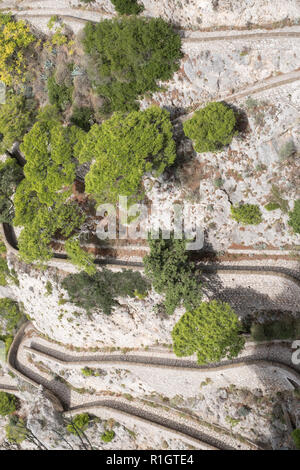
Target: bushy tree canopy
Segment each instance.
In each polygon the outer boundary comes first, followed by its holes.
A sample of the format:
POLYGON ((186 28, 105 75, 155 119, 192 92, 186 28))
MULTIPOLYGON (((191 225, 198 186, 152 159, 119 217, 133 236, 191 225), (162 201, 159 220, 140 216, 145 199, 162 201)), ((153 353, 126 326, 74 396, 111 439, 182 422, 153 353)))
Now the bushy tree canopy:
POLYGON ((74 126, 64 128, 61 123, 56 120, 56 110, 50 106, 44 109, 39 113, 38 120, 31 130, 25 137, 21 148, 26 158, 26 164, 24 168, 25 178, 18 187, 14 198, 15 210, 14 224, 24 227, 18 240, 21 257, 27 262, 40 261, 44 262, 50 259, 52 255, 50 247, 51 240, 55 234, 68 238, 79 229, 85 219, 78 205, 74 202, 66 202, 71 192, 69 188, 75 178, 74 147, 77 146, 84 132, 74 126))
POLYGON ((150 107, 145 112, 133 111, 127 115, 118 112, 100 126, 94 124, 80 147, 79 158, 81 162, 94 160, 85 180, 87 192, 93 195, 98 203, 108 202, 113 203, 118 201, 119 195, 126 196, 135 201, 141 189, 141 180, 144 173, 154 171, 157 175, 174 162, 176 155, 169 114, 168 112, 157 107, 150 107))
POLYGON ((45 204, 41 204, 36 195, 36 193, 28 191, 27 194, 28 199, 22 198, 22 190, 23 186, 20 185, 17 191, 15 200, 16 210, 16 217, 14 221, 15 225, 23 225, 24 227, 18 239, 20 255, 26 262, 41 261, 47 261, 53 256, 50 247, 51 240, 55 233, 59 233, 66 237, 68 237, 81 226, 85 219, 80 209, 76 203, 65 203, 62 198, 57 197, 57 201, 49 209, 45 204))
POLYGON ((262 222, 262 215, 260 210, 258 206, 257 205, 249 204, 241 204, 238 206, 231 206, 231 214, 233 219, 240 223, 244 225, 257 225, 262 222))
POLYGON ((293 229, 295 233, 300 233, 300 199, 299 199, 294 203, 294 207, 293 211, 290 211, 289 214, 289 219, 288 223, 293 229))
POLYGON ((0 333, 10 334, 14 333, 16 328, 18 324, 22 318, 22 313, 19 308, 18 303, 8 298, 2 298, 0 301, 0 333), (4 329, 1 332, 1 326, 4 329))
POLYGON ((25 134, 30 128, 33 125, 36 113, 35 103, 31 100, 26 100, 26 98, 21 95, 7 94, 6 101, 4 104, 0 105, 0 153, 10 149, 16 141, 21 142, 25 134))
POLYGON ((35 37, 30 33, 30 29, 28 24, 21 20, 19 21, 15 21, 11 14, 6 14, 0 13, 0 80, 6 84, 11 85, 15 79, 25 81, 24 73, 26 69, 25 50, 35 41, 35 37))
POLYGON ((110 314, 113 307, 118 305, 117 297, 124 297, 128 296, 133 297, 138 294, 146 295, 149 285, 147 280, 143 278, 139 272, 128 271, 118 272, 114 272, 104 269, 101 272, 97 271, 94 275, 90 276, 85 272, 70 275, 65 278, 62 285, 67 291, 71 301, 78 306, 90 311, 98 308, 102 310, 104 314, 110 314))
POLYGON ((87 274, 91 275, 96 272, 96 268, 94 264, 94 259, 93 255, 84 250, 80 245, 79 240, 74 239, 70 239, 65 242, 65 248, 66 252, 70 259, 73 264, 84 270, 87 274))
POLYGON ((233 110, 223 103, 217 102, 212 102, 205 107, 195 112, 192 118, 184 123, 184 131, 187 137, 194 141, 194 146, 196 151, 199 152, 219 151, 226 145, 230 144, 233 137, 236 133, 236 119, 233 110))
POLYGON ((173 348, 176 355, 180 357, 185 356, 190 356, 196 353, 199 364, 218 362, 223 358, 227 357, 229 359, 236 357, 243 348, 245 340, 240 334, 241 330, 241 325, 235 313, 227 303, 219 302, 214 300, 210 302, 202 302, 196 309, 185 313, 175 325, 172 332, 173 344, 173 348))
POLYGON ((38 121, 24 138, 21 149, 25 156, 26 160, 26 164, 24 168, 24 173, 26 178, 30 183, 32 189, 36 192, 40 202, 50 206, 55 202, 58 191, 71 185, 75 178, 75 164, 72 159, 74 146, 81 137, 83 132, 74 126, 70 127, 64 127, 58 122, 53 120, 49 121, 38 121))
POLYGON ((91 58, 90 77, 94 83, 99 94, 106 99, 106 112, 119 111, 126 111, 138 108, 137 98, 147 92, 158 90, 157 80, 169 80, 178 68, 181 55, 181 39, 165 21, 159 18, 150 19, 133 17, 125 17, 111 20, 105 20, 96 25, 89 22, 85 28, 83 42, 85 52, 89 54, 91 58))
POLYGON ((182 301, 186 309, 191 309, 199 304, 202 295, 200 286, 195 277, 194 268, 193 264, 189 261, 189 256, 185 248, 186 244, 184 240, 176 240, 172 233, 170 239, 164 240, 161 233, 158 239, 152 239, 149 236, 150 255, 144 257, 145 272, 151 281, 155 290, 159 293, 165 293, 165 309, 168 314, 172 314, 176 307, 180 306, 182 301))
POLYGON ((126 14, 127 15, 136 15, 140 13, 144 8, 142 4, 137 2, 137 0, 111 0, 112 4, 114 5, 117 12, 122 15, 126 14))
POLYGON ((21 181, 23 177, 23 172, 21 168, 14 159, 9 159, 4 162, 0 162, 0 222, 12 223, 11 222, 14 216, 14 210, 13 195, 18 185, 21 181))
POLYGON ((0 392, 0 415, 2 416, 6 416, 13 413, 16 409, 17 402, 17 398, 13 395, 5 392, 0 392))

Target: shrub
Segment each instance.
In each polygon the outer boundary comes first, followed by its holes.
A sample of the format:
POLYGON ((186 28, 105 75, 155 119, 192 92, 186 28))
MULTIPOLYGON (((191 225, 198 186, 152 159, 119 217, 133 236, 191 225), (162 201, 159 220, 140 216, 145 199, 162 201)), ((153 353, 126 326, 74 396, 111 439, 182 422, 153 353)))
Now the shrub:
POLYGON ((35 104, 32 100, 28 100, 22 95, 7 94, 6 102, 0 106, 0 133, 2 137, 0 144, 0 153, 10 149, 16 141, 21 142, 25 134, 30 128, 35 120, 36 112, 35 104))
POLYGON ((93 111, 91 108, 87 107, 74 107, 72 115, 70 119, 71 123, 77 126, 87 132, 89 131, 91 127, 91 123, 93 116, 93 111))
POLYGON ((17 399, 14 395, 4 392, 0 392, 0 415, 2 416, 6 416, 12 414, 16 409, 17 403, 17 399))
POLYGON ((137 4, 137 0, 111 0, 112 4, 114 5, 117 12, 122 15, 126 14, 127 15, 136 15, 143 11, 144 7, 144 6, 138 3, 137 4))
POLYGON ((64 111, 69 104, 71 103, 72 99, 72 92, 73 92, 72 88, 67 86, 64 84, 58 84, 55 79, 54 74, 48 78, 47 84, 49 101, 51 105, 55 105, 60 111, 64 111))
POLYGON ((192 118, 184 123, 184 132, 190 139, 194 141, 195 150, 198 152, 219 151, 226 145, 230 144, 233 137, 236 133, 236 119, 233 110, 223 103, 216 102, 212 102, 205 107, 195 112, 192 118))
POLYGON ((94 370, 88 367, 84 367, 86 368, 82 368, 81 371, 83 375, 87 377, 95 375, 94 374, 94 370))
POLYGON ((145 295, 149 287, 148 282, 142 277, 140 273, 131 271, 114 272, 104 269, 101 272, 97 271, 94 275, 90 276, 84 272, 76 274, 71 274, 64 279, 61 286, 67 290, 70 300, 78 306, 84 308, 89 312, 94 309, 98 308, 102 310, 104 314, 110 314, 113 307, 118 305, 117 297, 125 297, 127 296, 134 297, 137 290, 145 295))
POLYGON ((280 147, 279 152, 280 159, 283 160, 287 159, 296 153, 296 148, 294 143, 293 140, 290 140, 286 142, 280 147))
POLYGON ((14 159, 9 159, 4 162, 0 162, 0 222, 11 223, 14 216, 14 207, 13 196, 16 189, 23 177, 23 173, 22 168, 18 165, 14 159))
POLYGON ((106 99, 105 113, 119 110, 124 111, 138 109, 139 105, 136 100, 145 93, 158 90, 157 80, 165 81, 170 79, 175 71, 179 69, 179 60, 181 56, 181 38, 162 18, 154 18, 150 19, 133 17, 109 20, 104 20, 97 24, 88 23, 84 30, 83 44, 86 53, 91 57, 89 75, 99 95, 106 99))
POLYGON ((16 328, 18 324, 22 318, 22 313, 19 308, 18 303, 8 298, 2 298, 0 301, 0 319, 4 325, 4 328, 7 333, 10 334, 14 333, 16 328))
POLYGON ((0 286, 6 286, 7 284, 7 279, 9 275, 9 270, 6 259, 0 256, 0 286))
POLYGON ((0 335, 0 341, 3 341, 5 346, 5 357, 7 357, 9 350, 13 341, 14 337, 13 335, 0 335))
POLYGON ((107 442, 107 443, 112 441, 115 436, 115 432, 112 430, 106 430, 101 436, 102 441, 107 442))
POLYGON ((19 444, 25 440, 27 436, 27 430, 24 421, 16 416, 11 416, 8 423, 5 428, 7 440, 14 443, 19 444))
POLYGON ((84 270, 87 274, 92 275, 96 272, 96 268, 94 262, 94 257, 90 254, 81 248, 79 241, 74 239, 70 239, 65 242, 65 248, 66 252, 70 259, 73 264, 84 270))
POLYGON ((262 222, 262 215, 260 210, 258 206, 257 205, 247 204, 241 204, 238 206, 231 206, 231 214, 233 219, 240 223, 244 225, 256 225, 262 222))
POLYGON ((35 41, 35 37, 30 32, 29 26, 23 20, 15 21, 11 14, 6 14, 0 13, 0 80, 3 81, 6 85, 10 85, 15 81, 25 81, 26 63, 26 51, 31 44, 35 41))
POLYGON ((199 284, 195 278, 194 267, 190 260, 185 248, 185 240, 178 240, 174 239, 174 234, 167 240, 163 240, 161 231, 158 239, 152 239, 149 235, 150 255, 144 257, 145 272, 153 284, 154 289, 159 293, 165 293, 165 301, 164 303, 167 314, 172 314, 176 307, 180 306, 182 302, 186 309, 191 309, 200 303, 201 295, 201 290, 199 284))
POLYGON ((280 188, 273 184, 271 190, 271 192, 272 202, 279 205, 281 210, 286 213, 287 213, 289 208, 288 201, 282 198, 280 190, 280 188))
POLYGON ((99 204, 104 202, 117 203, 119 195, 128 196, 130 201, 136 201, 141 191, 142 176, 146 172, 154 171, 156 175, 161 174, 165 168, 174 162, 176 155, 169 112, 156 107, 150 107, 145 112, 135 111, 125 115, 121 113, 115 113, 112 118, 106 121, 100 126, 94 125, 83 142, 79 154, 80 163, 93 160, 90 170, 85 179, 86 191, 92 195, 99 204))
POLYGON ((72 420, 66 427, 68 432, 69 432, 75 435, 82 434, 88 427, 90 419, 88 414, 86 413, 83 413, 76 415, 72 420))
POLYGON ((269 211, 273 211, 279 209, 280 209, 280 205, 278 203, 274 202, 269 202, 269 203, 265 205, 265 209, 269 211))
POLYGON ((269 341, 279 339, 297 339, 300 334, 300 320, 296 318, 292 317, 287 317, 281 320, 267 321, 263 323, 253 323, 251 326, 251 336, 253 340, 258 342, 263 341, 269 341))
POLYGON ((297 449, 300 450, 300 428, 296 428, 298 429, 293 430, 291 434, 292 437, 294 442, 297 449))
POLYGON ((289 217, 288 224, 292 227, 294 232, 296 233, 300 233, 300 199, 298 199, 294 204, 294 210, 289 212, 289 217))
POLYGON ((244 338, 240 335, 241 329, 241 325, 235 313, 231 308, 229 304, 214 300, 210 302, 202 302, 197 308, 192 311, 185 313, 175 325, 172 332, 173 348, 176 355, 180 357, 187 356, 197 353, 197 359, 199 364, 217 362, 226 357, 230 359, 238 356, 244 345, 244 338))

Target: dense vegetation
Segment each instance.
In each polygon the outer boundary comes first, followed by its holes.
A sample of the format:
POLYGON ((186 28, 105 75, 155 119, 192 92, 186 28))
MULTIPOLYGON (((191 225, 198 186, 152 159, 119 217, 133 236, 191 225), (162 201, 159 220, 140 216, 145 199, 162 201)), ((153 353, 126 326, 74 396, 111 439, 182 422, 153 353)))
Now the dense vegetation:
POLYGON ((104 269, 100 272, 96 272, 92 277, 84 272, 77 274, 72 274, 66 277, 61 286, 67 290, 70 300, 80 307, 84 308, 89 312, 94 309, 101 309, 106 314, 110 314, 113 307, 118 305, 117 298, 119 296, 124 297, 128 296, 133 297, 140 295, 146 295, 149 287, 147 280, 144 279, 139 272, 128 271, 118 272, 114 272, 104 269))
POLYGON ((138 3, 137 0, 111 0, 112 4, 114 5, 117 12, 122 15, 126 14, 127 15, 136 15, 143 11, 144 8, 142 4, 138 3))
POLYGON ((24 168, 25 179, 19 184, 14 198, 15 210, 14 225, 24 227, 19 238, 19 248, 21 257, 27 262, 38 261, 46 261, 51 258, 50 244, 54 234, 59 234, 66 238, 73 236, 82 224, 85 218, 76 202, 66 201, 71 193, 70 186, 75 178, 74 148, 84 132, 74 126, 64 128, 61 123, 54 118, 56 112, 50 107, 40 113, 38 120, 29 133, 25 136, 21 148, 26 158, 26 164, 24 168))
POLYGON ((66 109, 67 105, 71 103, 72 99, 72 87, 68 87, 67 85, 63 84, 57 84, 54 74, 48 78, 47 85, 49 100, 50 104, 56 106, 60 111, 64 111, 66 109))
POLYGON ((231 214, 233 219, 240 223, 244 225, 256 225, 262 222, 262 215, 260 210, 258 206, 257 205, 249 204, 241 204, 238 206, 231 206, 231 214))
POLYGON ((287 317, 281 320, 267 321, 263 323, 256 323, 256 322, 251 325, 251 335, 254 340, 258 342, 261 341, 267 341, 279 339, 296 339, 300 337, 300 320, 296 318, 292 317, 287 317))
MULTIPOLYGON (((75 178, 75 165, 72 158, 74 155, 73 149, 78 140, 82 137, 82 131, 74 126, 68 127, 64 127, 58 122, 52 120, 48 121, 40 121, 36 122, 30 131, 24 138, 21 149, 26 158, 26 164, 24 168, 24 172, 27 182, 30 182, 31 189, 35 191, 40 202, 50 206, 57 200, 57 191, 69 186, 72 184, 75 178)), ((69 193, 65 191, 65 199, 69 193)))
POLYGON ((17 403, 17 398, 13 395, 8 393, 2 392, 0 392, 0 415, 2 416, 6 416, 13 413, 16 409, 17 403))
POLYGON ((17 327, 23 316, 23 315, 17 303, 9 298, 1 298, 0 301, 0 333, 10 334, 14 334, 17 327), (2 326, 2 332, 1 330, 2 326))
POLYGON ((89 75, 99 95, 105 98, 105 112, 134 110, 139 108, 136 100, 147 92, 158 90, 157 80, 169 80, 178 68, 181 55, 181 39, 166 22, 159 18, 150 19, 133 17, 124 17, 120 19, 105 20, 96 25, 89 22, 85 28, 83 42, 85 52, 90 55, 89 75))
POLYGON ((294 203, 294 207, 293 211, 290 211, 289 214, 289 219, 288 224, 292 227, 294 232, 296 233, 300 233, 300 199, 299 199, 294 203))
POLYGON ((0 222, 11 223, 13 219, 14 215, 14 209, 13 196, 16 189, 23 177, 23 173, 22 170, 15 160, 9 159, 4 162, 0 162, 0 222))
POLYGON ((158 176, 168 166, 174 162, 176 155, 169 113, 157 107, 150 107, 145 112, 134 111, 126 115, 118 112, 100 126, 94 125, 87 135, 81 146, 79 157, 80 162, 94 161, 85 179, 86 191, 92 195, 98 203, 108 202, 113 203, 118 201, 119 195, 128 196, 129 201, 135 201, 141 194, 141 180, 144 173, 154 171, 158 176))
POLYGON ((223 103, 217 102, 212 102, 205 107, 195 112, 192 118, 184 123, 184 131, 187 137, 194 141, 194 146, 196 151, 199 152, 219 151, 225 146, 229 144, 236 133, 236 118, 233 110, 223 103))
POLYGON ((34 100, 28 100, 22 95, 18 95, 7 93, 6 96, 6 102, 0 106, 0 152, 4 153, 6 150, 10 150, 12 146, 15 142, 21 142, 24 136, 33 124, 36 114, 36 108, 34 100))
POLYGON ((165 294, 164 306, 167 313, 172 314, 177 307, 182 303, 186 309, 193 309, 198 305, 201 299, 201 289, 195 277, 193 262, 191 263, 186 247, 185 240, 176 240, 172 233, 170 239, 162 239, 161 231, 158 239, 153 239, 149 236, 150 255, 147 255, 144 259, 145 273, 152 282, 154 288, 158 293, 165 294))
POLYGON ((241 329, 241 325, 235 313, 227 303, 219 302, 214 300, 210 302, 203 302, 195 309, 185 313, 175 325, 172 332, 173 348, 176 355, 180 357, 185 356, 190 356, 196 353, 199 364, 218 362, 223 358, 231 359, 237 356, 244 346, 244 338, 240 335, 241 329))
POLYGON ((10 85, 16 81, 25 81, 26 61, 26 51, 31 44, 35 41, 35 37, 30 32, 29 26, 23 21, 15 21, 11 14, 6 14, 0 13, 0 80, 4 82, 6 85, 10 85))
POLYGON ((96 272, 96 268, 94 262, 94 257, 86 251, 81 248, 80 243, 78 239, 71 238, 65 242, 65 248, 66 252, 70 259, 72 263, 85 271, 88 275, 92 275, 96 272))

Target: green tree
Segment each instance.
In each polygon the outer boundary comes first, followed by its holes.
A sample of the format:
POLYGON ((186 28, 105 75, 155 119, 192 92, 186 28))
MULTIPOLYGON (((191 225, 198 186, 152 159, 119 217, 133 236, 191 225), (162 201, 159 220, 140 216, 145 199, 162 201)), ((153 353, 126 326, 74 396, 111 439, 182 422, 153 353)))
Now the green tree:
POLYGON ((150 255, 144 256, 145 273, 152 282, 155 290, 159 293, 165 294, 165 309, 168 314, 172 314, 176 307, 180 306, 182 302, 186 309, 190 309, 194 308, 199 304, 202 295, 200 287, 195 275, 194 266, 191 262, 187 253, 185 240, 176 240, 172 233, 170 239, 164 240, 161 231, 158 239, 153 239, 149 236, 150 255))
POLYGON ((0 152, 4 153, 5 151, 10 149, 15 142, 21 142, 24 136, 34 122, 36 114, 36 108, 33 100, 26 100, 25 96, 10 94, 7 93, 6 102, 0 106, 0 133, 2 137, 0 140, 0 152))
POLYGON ((17 404, 18 402, 17 398, 13 395, 5 392, 0 392, 0 415, 2 416, 6 416, 12 414, 16 409, 17 404))
POLYGON ((63 199, 58 199, 56 203, 49 208, 45 205, 40 205, 37 211, 33 213, 31 210, 39 203, 35 197, 29 212, 19 210, 19 206, 16 204, 16 217, 15 221, 24 226, 18 241, 20 256, 27 262, 40 261, 45 262, 52 258, 52 251, 50 246, 52 238, 56 232, 65 237, 69 237, 73 232, 77 231, 85 219, 79 207, 76 203, 64 203, 63 199), (23 224, 19 213, 24 214, 23 224))
POLYGON ((209 152, 220 151, 226 145, 230 144, 234 135, 236 134, 236 118, 233 110, 223 103, 217 102, 212 102, 205 107, 195 112, 192 118, 184 123, 184 131, 187 137, 194 141, 195 150, 198 152, 209 152))
POLYGON ((97 308, 102 310, 104 314, 110 314, 113 307, 118 305, 117 297, 127 297, 125 296, 135 297, 138 291, 141 294, 146 295, 149 288, 148 281, 139 274, 141 273, 128 270, 120 272, 113 272, 104 268, 102 271, 98 271, 91 276, 85 272, 81 272, 77 274, 70 274, 62 281, 62 287, 67 290, 70 300, 78 306, 84 308, 89 312, 97 308))
MULTIPOLYGON (((40 202, 50 206, 55 202, 58 191, 71 185, 75 178, 75 164, 73 161, 73 150, 74 146, 81 135, 81 131, 70 127, 64 127, 59 123, 53 120, 46 122, 37 122, 25 137, 20 150, 25 154, 26 164, 24 168, 24 173, 26 178, 30 183, 32 189, 36 192, 40 202), (76 140, 76 132, 78 134, 76 140)), ((69 193, 65 192, 67 198, 69 193)))
POLYGON ((288 223, 293 229, 295 233, 300 233, 300 199, 299 199, 294 203, 294 207, 293 211, 290 211, 289 214, 289 219, 288 223))
POLYGON ((29 25, 22 21, 15 21, 12 15, 0 13, 0 80, 2 81, 7 85, 12 85, 16 81, 25 81, 26 63, 26 52, 35 40, 35 37, 30 32, 29 25))
POLYGON ((20 183, 23 177, 23 172, 21 168, 14 159, 8 159, 4 162, 0 162, 0 222, 11 223, 14 216, 14 207, 13 196, 19 183, 20 183))
POLYGON ((94 256, 89 253, 82 248, 79 241, 71 238, 65 242, 65 248, 66 252, 70 259, 73 264, 84 270, 87 274, 92 275, 96 272, 96 267, 94 263, 94 256))
POLYGON ((231 206, 231 214, 233 219, 240 223, 244 225, 257 225, 261 223, 262 221, 262 215, 260 210, 258 206, 257 205, 249 204, 241 204, 238 206, 231 206))
POLYGON ((83 413, 76 415, 72 420, 66 427, 68 432, 69 432, 75 435, 82 434, 88 427, 90 419, 88 414, 86 413, 83 413))
POLYGON ((80 147, 79 158, 80 162, 93 161, 85 180, 87 192, 93 195, 98 203, 109 202, 114 204, 118 201, 119 195, 128 196, 130 201, 135 201, 141 194, 141 181, 144 173, 154 171, 156 175, 161 174, 165 168, 174 162, 176 155, 169 113, 157 107, 152 107, 143 112, 134 111, 126 115, 122 113, 116 113, 100 126, 96 125, 93 126, 80 147))
POLYGON ((127 15, 136 15, 143 11, 144 7, 143 5, 137 2, 137 0, 111 0, 117 12, 122 15, 126 14, 127 15))
POLYGON ((237 356, 243 348, 245 341, 240 334, 242 328, 237 316, 231 308, 229 304, 214 300, 209 302, 203 302, 195 309, 184 314, 176 324, 172 330, 173 348, 176 355, 180 357, 185 356, 190 356, 196 353, 199 364, 218 362, 223 358, 231 359, 237 356))
POLYGON ((165 81, 170 79, 175 71, 179 69, 179 60, 182 56, 181 49, 181 40, 179 35, 173 31, 172 27, 159 17, 150 19, 133 17, 125 17, 111 20, 104 20, 97 24, 88 23, 84 30, 83 44, 85 51, 90 57, 89 75, 97 91, 106 101, 105 112, 119 111, 126 111, 140 108, 136 100, 145 93, 158 90, 157 80, 165 81))
MULTIPOLYGON (((0 326, 2 325, 3 329, 6 334, 14 334, 17 327, 23 316, 23 315, 19 308, 18 303, 8 298, 2 298, 0 301, 0 326)), ((0 331, 1 333, 1 328, 0 331)))

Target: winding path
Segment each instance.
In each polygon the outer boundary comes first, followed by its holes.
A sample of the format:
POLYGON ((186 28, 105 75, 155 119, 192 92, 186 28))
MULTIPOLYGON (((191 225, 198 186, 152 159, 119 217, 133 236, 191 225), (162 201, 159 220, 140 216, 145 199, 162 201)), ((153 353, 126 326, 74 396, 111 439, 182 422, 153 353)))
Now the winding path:
POLYGON ((165 428, 169 432, 181 433, 186 438, 196 440, 200 446, 207 446, 211 448, 225 449, 244 448, 253 449, 258 448, 254 443, 233 435, 220 426, 209 424, 192 416, 166 406, 154 408, 152 402, 137 400, 131 402, 119 396, 104 396, 96 400, 79 405, 72 406, 65 397, 66 385, 49 379, 24 363, 24 355, 30 353, 38 356, 47 361, 54 361, 58 364, 71 367, 77 366, 103 366, 104 361, 119 367, 125 363, 138 364, 147 367, 175 368, 182 373, 186 370, 196 369, 202 372, 217 370, 221 370, 253 364, 261 366, 270 366, 278 368, 287 378, 300 385, 300 366, 293 365, 290 361, 291 350, 288 342, 277 342, 259 345, 257 353, 249 351, 248 356, 207 366, 199 366, 193 358, 179 359, 168 351, 162 352, 135 351, 122 355, 118 353, 114 354, 74 355, 60 351, 52 342, 50 348, 39 344, 37 338, 31 341, 30 347, 22 343, 28 338, 32 338, 32 334, 35 330, 29 321, 20 328, 13 342, 8 355, 8 365, 11 371, 22 380, 35 387, 42 385, 46 395, 53 403, 55 408, 70 415, 84 411, 94 412, 96 409, 105 411, 107 415, 119 413, 125 422, 127 418, 141 419, 145 423, 165 428), (27 337, 27 332, 31 334, 27 337))

